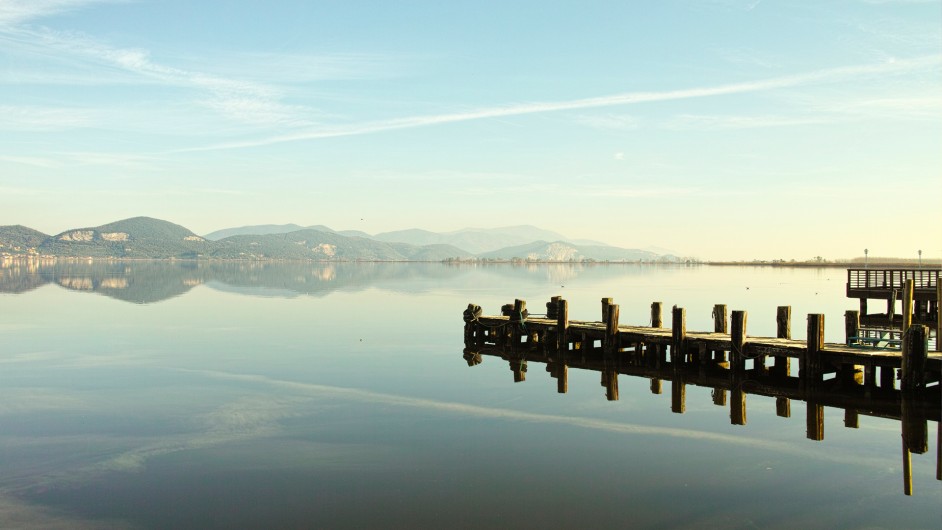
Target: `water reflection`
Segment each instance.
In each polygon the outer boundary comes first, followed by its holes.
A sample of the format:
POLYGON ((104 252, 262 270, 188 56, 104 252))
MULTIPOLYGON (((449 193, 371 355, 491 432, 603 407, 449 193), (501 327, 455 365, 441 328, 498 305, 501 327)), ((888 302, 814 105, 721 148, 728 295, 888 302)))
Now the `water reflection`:
MULTIPOLYGON (((809 440, 824 441, 824 407, 843 410, 844 427, 857 429, 861 415, 901 421, 904 493, 912 495, 911 453, 924 454, 928 449, 929 421, 936 422, 937 448, 940 440, 940 386, 936 385, 916 391, 903 391, 896 389, 892 378, 881 377, 880 383, 866 382, 856 374, 844 374, 820 385, 805 385, 786 371, 775 370, 757 363, 747 370, 730 370, 723 351, 704 359, 692 356, 680 362, 671 362, 662 349, 640 347, 634 352, 607 353, 603 348, 586 347, 574 350, 562 350, 531 344, 518 347, 467 343, 462 356, 470 368, 482 364, 485 357, 493 357, 507 362, 515 383, 525 382, 531 364, 542 368, 555 380, 558 393, 568 393, 569 368, 597 372, 606 400, 619 401, 618 379, 623 376, 649 379, 652 394, 662 394, 664 381, 670 383, 670 410, 680 415, 686 412, 686 389, 688 385, 710 388, 714 406, 729 407, 729 422, 734 425, 747 425, 747 396, 752 395, 774 398, 776 416, 791 418, 793 400, 805 404, 806 436, 809 440)), ((936 455, 936 478, 942 481, 942 455, 936 455)))
POLYGON ((563 284, 575 278, 589 279, 639 275, 670 266, 643 265, 539 264, 351 263, 283 262, 165 261, 8 260, 0 262, 0 293, 24 293, 48 284, 55 284, 70 290, 96 293, 120 300, 140 304, 155 303, 185 294, 198 285, 206 285, 217 290, 255 296, 323 296, 336 291, 356 291, 374 287, 404 292, 423 292, 455 283, 481 272, 526 284, 563 284))

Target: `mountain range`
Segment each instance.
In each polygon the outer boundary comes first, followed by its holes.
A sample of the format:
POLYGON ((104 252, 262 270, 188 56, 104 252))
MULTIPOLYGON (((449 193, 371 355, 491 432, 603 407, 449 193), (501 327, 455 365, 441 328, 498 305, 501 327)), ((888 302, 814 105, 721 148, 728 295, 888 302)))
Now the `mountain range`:
POLYGON ((480 259, 490 260, 571 261, 677 261, 675 257, 644 250, 619 248, 592 241, 580 240, 570 241, 557 233, 526 225, 493 229, 467 229, 444 233, 414 229, 370 235, 359 231, 337 231, 322 225, 303 227, 299 225, 259 225, 225 229, 200 236, 182 226, 150 217, 135 217, 95 227, 78 228, 51 235, 20 225, 0 226, 0 255, 28 255, 83 258, 142 259, 205 259, 355 261, 434 261, 480 259))

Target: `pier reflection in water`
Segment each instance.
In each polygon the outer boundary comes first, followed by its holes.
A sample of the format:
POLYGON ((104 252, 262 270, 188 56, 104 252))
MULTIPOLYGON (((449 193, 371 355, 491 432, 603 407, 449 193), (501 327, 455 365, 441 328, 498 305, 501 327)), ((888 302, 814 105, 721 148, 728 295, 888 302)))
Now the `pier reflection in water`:
MULTIPOLYGON (((525 382, 530 364, 541 365, 555 382, 558 393, 568 393, 569 368, 597 372, 606 400, 619 401, 619 376, 649 379, 652 394, 662 394, 664 382, 670 382, 670 411, 680 414, 686 413, 686 386, 710 387, 713 405, 728 407, 731 425, 747 425, 747 397, 751 394, 775 399, 775 415, 791 418, 793 401, 804 402, 807 439, 823 442, 825 408, 841 409, 846 428, 857 429, 861 415, 901 421, 904 494, 913 495, 911 454, 926 454, 930 429, 936 433, 936 448, 941 447, 940 409, 942 405, 937 374, 921 375, 917 385, 898 384, 893 360, 884 359, 866 370, 861 366, 845 362, 831 372, 820 366, 815 371, 807 349, 797 354, 803 369, 794 371, 788 355, 778 355, 768 362, 766 356, 753 353, 758 348, 745 348, 745 312, 733 312, 734 332, 723 340, 702 340, 700 347, 691 347, 684 341, 677 342, 678 318, 683 322, 683 309, 673 308, 674 327, 667 332, 667 342, 658 340, 660 306, 654 303, 650 341, 616 339, 611 336, 618 328, 618 308, 603 298, 603 321, 569 323, 565 302, 555 298, 548 304, 549 313, 528 321, 525 302, 504 306, 502 317, 482 317, 480 307, 472 305, 465 312, 465 347, 462 355, 470 368, 482 363, 487 356, 507 361, 515 383, 525 382), (571 337, 570 323, 579 328, 571 337)), ((790 338, 790 310, 779 308, 779 337, 790 338)), ((726 333, 725 305, 714 308, 717 335, 726 333)), ((942 480, 942 451, 936 451, 936 480, 942 480)), ((824 323, 809 314, 809 337, 824 323)), ((826 351, 822 331, 819 350, 826 351)), ((930 354, 930 361, 938 361, 936 354, 930 354)))

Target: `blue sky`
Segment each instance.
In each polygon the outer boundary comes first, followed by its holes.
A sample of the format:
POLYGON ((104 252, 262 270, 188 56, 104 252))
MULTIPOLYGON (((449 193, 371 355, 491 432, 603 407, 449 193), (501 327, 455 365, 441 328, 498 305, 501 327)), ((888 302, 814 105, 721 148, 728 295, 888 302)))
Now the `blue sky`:
POLYGON ((578 2, 339 2, 0 0, 0 224, 22 224, 50 233, 144 214, 173 221, 200 233, 247 224, 292 223, 377 232, 414 227, 438 231, 529 224, 625 247, 657 246, 708 259, 853 257, 869 247, 871 256, 942 257, 942 2, 917 0, 578 2))

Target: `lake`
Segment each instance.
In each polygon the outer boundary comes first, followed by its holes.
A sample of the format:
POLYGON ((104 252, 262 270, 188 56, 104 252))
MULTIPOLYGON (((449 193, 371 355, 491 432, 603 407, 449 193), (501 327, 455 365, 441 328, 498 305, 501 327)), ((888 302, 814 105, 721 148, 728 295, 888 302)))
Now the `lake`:
POLYGON ((824 440, 808 440, 802 406, 788 419, 776 415, 776 399, 749 395, 746 425, 731 425, 729 407, 715 406, 709 388, 687 386, 685 413, 671 413, 671 393, 653 394, 647 378, 621 376, 619 401, 608 401, 597 372, 569 370, 568 393, 562 395, 542 365, 531 364, 526 380, 517 384, 505 360, 486 356, 472 368, 463 358, 463 309, 475 302, 489 315, 520 297, 537 313, 554 294, 567 298, 571 319, 600 320, 600 298, 614 297, 623 324, 648 325, 653 301, 687 308, 687 330, 711 330, 713 304, 749 311, 748 334, 775 336, 776 306, 792 305, 794 338, 803 338, 805 314, 823 312, 828 342, 844 340, 843 313, 858 303, 844 297, 844 269, 699 266, 193 263, 61 263, 44 265, 7 262, 0 271, 0 528, 413 528, 417 527, 862 528, 939 528, 942 483, 937 480, 938 422, 928 422, 928 452, 912 455, 913 496, 903 496, 900 421, 861 414, 858 428, 845 428, 843 409, 824 408, 824 440))

